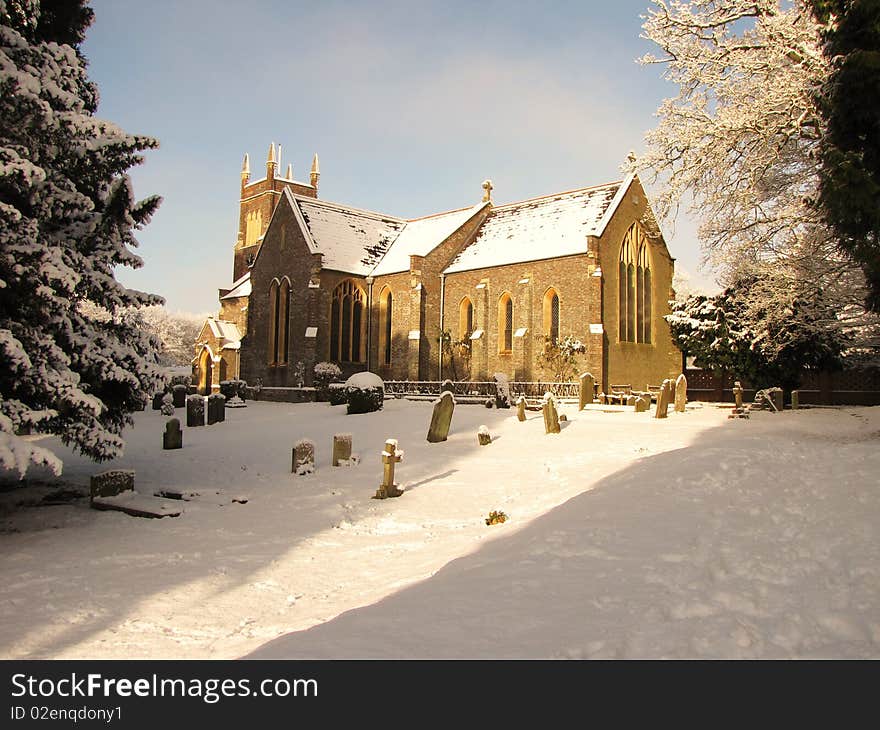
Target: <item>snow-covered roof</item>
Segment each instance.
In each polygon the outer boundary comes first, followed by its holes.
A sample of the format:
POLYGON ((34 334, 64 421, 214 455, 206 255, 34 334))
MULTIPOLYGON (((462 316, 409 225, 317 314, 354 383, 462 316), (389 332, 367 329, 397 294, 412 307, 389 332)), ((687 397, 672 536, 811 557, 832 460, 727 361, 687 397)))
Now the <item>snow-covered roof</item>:
POLYGON ((230 321, 217 319, 209 317, 207 321, 211 329, 212 333, 223 345, 223 347, 228 349, 226 345, 231 345, 240 342, 241 338, 240 332, 236 324, 230 321))
POLYGON ((249 296, 252 292, 251 275, 249 271, 247 273, 234 282, 228 293, 221 297, 221 300, 230 299, 249 296))
POLYGON ((426 256, 488 204, 481 203, 470 207, 408 221, 403 229, 379 263, 372 272, 373 276, 408 271, 410 267, 410 255, 426 256))
POLYGON ((587 235, 600 235, 630 181, 625 180, 599 186, 546 196, 493 208, 474 240, 453 261, 444 272, 451 273, 583 253, 587 252, 587 235))
POLYGON ((381 259, 406 223, 398 218, 325 201, 292 194, 285 190, 299 213, 306 228, 311 249, 322 254, 322 267, 363 276, 367 276, 381 259))

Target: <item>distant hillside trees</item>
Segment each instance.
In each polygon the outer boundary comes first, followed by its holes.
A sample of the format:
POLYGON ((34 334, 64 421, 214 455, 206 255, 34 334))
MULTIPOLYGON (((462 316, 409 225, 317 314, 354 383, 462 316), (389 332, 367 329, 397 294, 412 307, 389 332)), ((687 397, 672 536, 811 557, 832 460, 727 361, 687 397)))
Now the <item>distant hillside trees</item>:
POLYGON ((142 261, 134 252, 136 231, 147 223, 161 200, 157 197, 136 201, 126 170, 143 161, 140 152, 158 145, 152 138, 129 135, 112 123, 95 118, 98 96, 78 47, 93 16, 85 1, 47 2, 44 8, 38 0, 0 0, 0 377, 0 466, 24 474, 29 463, 42 462, 60 468, 54 456, 15 435, 30 430, 58 435, 67 444, 96 460, 112 459, 122 451, 121 431, 161 381, 156 341, 127 314, 132 310, 161 303, 161 298, 125 288, 114 276, 116 266, 141 267, 142 261), (95 317, 87 310, 89 302, 101 306, 107 316, 95 317))

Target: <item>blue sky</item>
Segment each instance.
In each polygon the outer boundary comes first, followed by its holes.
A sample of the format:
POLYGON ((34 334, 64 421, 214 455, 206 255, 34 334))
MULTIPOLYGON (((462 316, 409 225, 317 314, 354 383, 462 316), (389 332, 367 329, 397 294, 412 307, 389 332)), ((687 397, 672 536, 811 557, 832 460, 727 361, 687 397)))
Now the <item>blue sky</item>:
MULTIPOLYGON (((131 132, 156 136, 161 144, 133 174, 136 195, 161 194, 165 200, 149 226, 139 236, 144 268, 117 272, 128 286, 161 294, 171 310, 206 312, 217 309, 217 288, 230 284, 238 215, 239 170, 244 152, 250 152, 253 177, 262 176, 269 142, 283 144, 282 168, 292 161, 296 179, 307 180, 311 156, 317 151, 321 162, 319 197, 410 218, 477 203, 484 178, 493 179, 495 201, 501 203, 614 180, 629 149, 640 150, 660 100, 676 92, 655 67, 640 67, 634 60, 652 47, 638 36, 650 0, 555 2, 332 2, 192 0, 92 0, 96 19, 82 47, 101 93, 99 114, 131 132)), ((671 253, 698 284, 699 251, 693 224, 680 218, 674 229, 664 226, 671 253)))

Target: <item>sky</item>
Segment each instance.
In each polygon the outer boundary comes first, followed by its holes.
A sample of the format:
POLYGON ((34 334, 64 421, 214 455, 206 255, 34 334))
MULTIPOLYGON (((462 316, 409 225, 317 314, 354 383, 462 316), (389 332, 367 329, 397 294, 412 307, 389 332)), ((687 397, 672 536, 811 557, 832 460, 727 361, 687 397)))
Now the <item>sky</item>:
MULTIPOLYGON (((306 181, 313 153, 320 156, 319 198, 408 218, 471 205, 481 200, 483 179, 494 181, 493 200, 499 204, 621 179, 620 167, 630 150, 640 152, 660 101, 676 92, 657 66, 640 66, 635 59, 656 48, 640 37, 642 18, 651 0, 519 2, 515 0, 470 2, 334 2, 189 0, 91 0, 96 17, 82 48, 102 98, 98 114, 130 132, 156 137, 160 144, 132 174, 136 196, 161 195, 164 203, 138 238, 144 267, 116 272, 126 286, 162 295, 170 311, 215 312, 218 289, 232 283, 232 249, 237 235, 240 171, 244 152, 250 155, 252 179, 262 178, 269 143, 282 144, 281 172, 292 162, 295 179, 306 181)), ((671 253, 696 286, 711 286, 711 273, 702 271, 695 223, 681 216, 663 229, 671 253)))

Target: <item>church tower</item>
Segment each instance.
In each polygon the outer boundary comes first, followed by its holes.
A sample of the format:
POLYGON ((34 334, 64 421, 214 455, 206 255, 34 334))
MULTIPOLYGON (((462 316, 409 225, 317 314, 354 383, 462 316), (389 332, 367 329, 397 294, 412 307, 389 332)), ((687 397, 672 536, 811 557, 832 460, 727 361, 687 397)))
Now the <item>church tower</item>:
POLYGON ((233 281, 237 281, 248 272, 250 266, 255 258, 268 224, 285 188, 289 188, 293 194, 316 198, 319 174, 317 153, 314 157, 309 183, 299 182, 293 179, 292 165, 288 165, 286 173, 283 177, 279 175, 281 147, 273 142, 269 147, 266 160, 266 176, 255 181, 251 181, 249 154, 245 154, 241 171, 239 230, 234 250, 234 262, 233 281))

